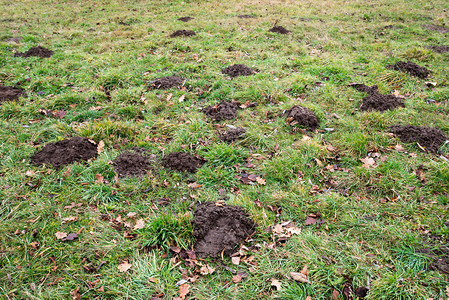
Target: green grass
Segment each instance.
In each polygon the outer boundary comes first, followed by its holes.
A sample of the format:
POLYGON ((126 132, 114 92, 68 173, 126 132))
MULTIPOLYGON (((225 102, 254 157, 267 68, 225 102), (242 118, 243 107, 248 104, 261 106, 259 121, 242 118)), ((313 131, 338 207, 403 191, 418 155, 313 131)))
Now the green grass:
MULTIPOLYGON (((449 35, 423 28, 426 24, 448 25, 448 1, 346 1, 160 1, 58 2, 4 0, 0 5, 0 85, 22 85, 29 97, 0 104, 0 299, 69 299, 76 288, 83 299, 148 299, 161 293, 166 300, 179 295, 178 281, 199 272, 172 258, 171 245, 190 250, 194 244, 192 218, 196 202, 223 200, 243 207, 258 224, 257 233, 249 243, 255 264, 232 265, 230 258, 199 260, 215 268, 214 274, 201 275, 191 286, 187 299, 315 299, 331 299, 335 289, 343 300, 343 285, 351 280, 353 287, 369 286, 368 299, 446 299, 448 275, 427 268, 432 261, 418 251, 422 248, 440 248, 449 235, 449 162, 442 156, 423 153, 416 145, 405 144, 387 134, 388 127, 397 123, 439 127, 449 135, 448 108, 449 93, 448 54, 435 54, 428 46, 449 44, 449 35), (117 184, 111 162, 121 151, 140 146, 159 158, 173 151, 187 151, 206 158, 206 163, 194 174, 177 173, 158 166, 142 178, 120 178, 117 184), (89 163, 76 163, 60 169, 32 166, 29 158, 41 145, 77 135, 105 143, 105 150, 89 163), (381 92, 406 94, 405 108, 380 113, 357 111, 363 95, 347 85, 352 82, 378 85, 381 92), (298 103, 314 111, 321 123, 318 131, 306 137, 284 122, 283 111, 298 103), (200 112, 203 107, 231 99, 258 104, 238 111, 238 119, 214 123, 200 112), (399 60, 410 60, 433 71, 431 79, 421 80, 384 67, 399 60), (293 221, 303 232, 272 248, 272 236, 266 229, 282 221, 293 221), (150 90, 147 85, 155 78, 177 74, 186 79, 185 90, 150 90), (219 133, 224 123, 247 129, 243 139, 229 145, 219 140, 219 133), (239 62, 257 70, 256 75, 231 79, 220 72, 223 68, 239 62), (56 52, 49 59, 14 57, 13 51, 24 51, 39 44, 56 52), (241 171, 261 176, 267 184, 244 184, 237 178, 241 171), (295 282, 288 273, 299 272, 306 263, 309 269, 309 284, 295 282), (320 226, 304 226, 307 215, 319 213, 325 222, 320 226), (67 243, 55 238, 55 232, 78 233, 79 239, 67 243), (179 29, 195 30, 196 37, 169 38, 170 33, 179 29), (293 31, 287 36, 267 32, 275 23, 293 31), (233 274, 224 265, 249 275, 234 285, 233 274), (43 115, 39 110, 66 111, 62 119, 43 115), (376 167, 365 169, 360 159, 375 156, 376 167), (133 265, 127 272, 119 272, 118 267, 126 259, 133 265), (422 164, 426 181, 420 180, 414 172, 422 164), (188 24, 176 20, 182 15, 195 17, 188 24), (282 283, 279 291, 271 286, 272 278, 282 283), (6 39, 19 36, 24 38, 16 44, 6 39), (144 227, 135 229, 136 220, 144 220, 144 227), (95 182, 98 173, 109 183, 95 182), (402 145, 406 152, 395 151, 396 144, 402 145), (256 17, 244 19, 236 16, 245 14, 256 17), (429 89, 425 81, 437 83, 429 89), (202 186, 191 188, 192 181, 202 186), (73 216, 71 223, 62 220, 73 216)), ((448 144, 442 150, 447 159, 449 152, 448 144)))

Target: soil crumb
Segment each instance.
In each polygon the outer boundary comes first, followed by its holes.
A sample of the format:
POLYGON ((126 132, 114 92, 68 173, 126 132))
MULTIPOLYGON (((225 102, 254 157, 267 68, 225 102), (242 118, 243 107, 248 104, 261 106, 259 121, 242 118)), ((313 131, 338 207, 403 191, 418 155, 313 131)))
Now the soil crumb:
POLYGON ((47 49, 40 46, 36 46, 38 47, 33 47, 31 48, 27 51, 23 53, 15 53, 14 56, 17 57, 28 57, 35 56, 43 58, 48 58, 50 57, 55 53, 51 50, 47 49))
POLYGON ((188 16, 185 17, 181 17, 177 19, 178 21, 187 22, 195 18, 188 16))
POLYGON ((220 206, 210 202, 198 205, 194 213, 194 236, 196 240, 195 249, 195 253, 201 257, 219 257, 223 250, 225 255, 231 255, 237 245, 243 242, 255 232, 256 223, 250 219, 246 212, 240 207, 226 205, 220 206))
POLYGON ((187 36, 186 37, 197 35, 196 34, 194 31, 189 30, 178 30, 174 32, 169 36, 171 37, 187 36))
POLYGON ((244 128, 238 127, 234 127, 236 128, 231 128, 226 132, 220 135, 221 140, 227 143, 231 143, 239 139, 243 138, 244 135, 246 131, 244 128))
POLYGON ((431 46, 430 49, 437 53, 445 53, 449 52, 449 46, 443 45, 439 46, 431 46))
POLYGON ((434 24, 430 24, 422 26, 426 29, 433 31, 437 31, 441 33, 449 33, 449 28, 441 26, 433 25, 434 24))
POLYGON ((449 248, 447 247, 441 247, 443 248, 433 250, 426 248, 419 250, 419 254, 420 253, 424 254, 431 259, 431 261, 428 265, 427 268, 434 271, 438 271, 445 274, 449 274, 449 248))
POLYGON ((188 153, 184 152, 172 152, 163 158, 162 163, 164 167, 174 170, 182 172, 188 172, 193 173, 197 171, 197 169, 203 165, 205 161, 201 158, 195 157, 188 153))
POLYGON ((256 18, 256 17, 252 15, 245 14, 243 15, 238 15, 238 18, 244 18, 242 19, 249 18, 256 18))
POLYGON ((6 101, 13 101, 19 99, 20 96, 26 96, 26 94, 24 90, 20 88, 9 86, 0 86, 0 103, 6 101))
POLYGON ((226 74, 232 77, 243 76, 247 76, 252 75, 254 74, 254 70, 242 64, 236 64, 229 66, 221 71, 223 72, 221 73, 226 74))
POLYGON ((175 88, 179 88, 183 85, 184 79, 178 76, 174 75, 172 76, 163 77, 155 79, 151 82, 149 87, 152 89, 167 89, 177 87, 175 88))
POLYGON ((214 106, 209 106, 202 109, 202 112, 206 114, 206 116, 216 121, 229 120, 234 119, 236 116, 237 110, 239 109, 238 105, 232 102, 222 101, 222 102, 214 106))
POLYGON ((363 99, 362 103, 359 109, 362 111, 378 111, 382 112, 388 110, 393 110, 399 107, 403 107, 405 106, 402 99, 393 95, 386 95, 378 93, 378 86, 376 85, 370 87, 363 84, 351 84, 350 86, 361 92, 367 93, 369 95, 363 99))
POLYGON ((394 70, 398 70, 404 72, 405 72, 413 76, 423 79, 427 78, 430 75, 431 71, 424 67, 422 67, 414 63, 409 61, 407 62, 399 61, 392 65, 387 65, 387 68, 394 70))
POLYGON ((283 34, 287 34, 291 32, 282 26, 275 26, 268 31, 270 32, 283 34))
POLYGON ((112 163, 113 169, 117 173, 119 177, 139 177, 145 175, 152 167, 152 158, 144 156, 140 154, 127 151, 121 154, 114 159, 112 163))
POLYGON ((67 139, 53 143, 50 143, 44 146, 41 150, 36 152, 31 158, 31 162, 35 165, 49 164, 57 168, 78 161, 88 160, 97 156, 97 146, 86 138, 80 137, 74 137, 71 139, 67 139))
POLYGON ((286 118, 288 123, 292 126, 298 125, 306 128, 312 130, 316 129, 319 125, 319 121, 314 112, 304 107, 297 105, 296 105, 285 111, 284 115, 286 118))
POLYGON ((409 143, 417 143, 426 150, 430 152, 437 153, 441 147, 446 142, 447 138, 443 131, 437 128, 425 127, 420 127, 412 125, 395 125, 391 126, 389 130, 397 136, 402 142, 409 143))

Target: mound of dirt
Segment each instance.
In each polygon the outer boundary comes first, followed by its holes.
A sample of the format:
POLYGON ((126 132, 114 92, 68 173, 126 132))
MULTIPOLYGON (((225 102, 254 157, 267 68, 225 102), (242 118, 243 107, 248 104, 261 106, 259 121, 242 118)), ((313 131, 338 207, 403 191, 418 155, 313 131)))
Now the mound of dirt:
POLYGON ((319 125, 319 121, 314 112, 304 107, 297 105, 296 105, 285 111, 284 116, 285 116, 288 123, 292 126, 298 125, 306 128, 312 130, 316 129, 319 125))
POLYGON ((394 70, 398 70, 404 72, 405 72, 413 76, 423 79, 427 78, 430 75, 431 71, 424 67, 422 67, 414 63, 409 61, 407 62, 399 61, 392 65, 387 65, 387 68, 394 70))
POLYGON ((227 143, 231 143, 237 140, 242 138, 246 131, 245 129, 240 127, 235 127, 237 128, 231 128, 226 132, 225 133, 220 135, 221 140, 227 143))
POLYGON ((441 33, 449 33, 449 28, 441 26, 439 26, 431 24, 428 24, 423 26, 424 28, 432 31, 437 31, 441 33))
POLYGON ((428 269, 435 271, 438 271, 445 274, 449 274, 449 248, 447 247, 441 247, 443 248, 433 250, 426 248, 420 250, 419 253, 425 254, 425 255, 431 259, 431 261, 429 265, 428 264, 428 269))
POLYGON ((16 100, 21 96, 26 96, 26 94, 24 90, 20 88, 8 86, 0 86, 0 103, 6 101, 11 101, 16 100))
POLYGON ((210 202, 198 205, 194 213, 194 236, 196 240, 195 247, 195 253, 201 257, 218 257, 224 249, 224 254, 229 255, 233 253, 235 247, 254 233, 256 225, 254 221, 252 221, 241 207, 224 205, 220 206, 210 202))
POLYGON ((196 34, 194 31, 189 30, 178 30, 174 32, 169 36, 171 37, 187 36, 186 37, 197 35, 196 34))
POLYGON ((152 167, 151 165, 152 161, 150 157, 146 157, 137 153, 129 152, 124 152, 115 158, 112 162, 113 169, 117 173, 119 177, 128 177, 126 176, 133 177, 131 176, 139 177, 145 175, 152 167))
POLYGON ((172 76, 163 77, 155 79, 151 82, 149 88, 154 89, 160 89, 179 88, 181 87, 184 81, 184 79, 178 76, 174 75, 172 76))
POLYGON ((250 68, 242 64, 236 64, 229 66, 221 71, 223 72, 221 73, 226 74, 232 77, 242 76, 246 76, 253 75, 254 73, 254 71, 250 68))
POLYGON ((177 19, 178 21, 187 22, 193 19, 195 19, 189 16, 186 17, 181 17, 177 19))
POLYGON ((257 18, 255 16, 251 15, 243 14, 245 15, 238 15, 238 18, 257 18))
POLYGON ((438 53, 445 53, 449 52, 449 46, 443 45, 439 46, 434 46, 428 47, 431 49, 435 52, 438 53))
POLYGON ((402 142, 409 143, 418 143, 422 147, 430 152, 437 153, 441 147, 445 142, 448 139, 444 133, 444 132, 437 128, 426 127, 422 127, 411 125, 394 125, 389 128, 390 132, 394 133, 402 142))
POLYGON ((236 113, 239 108, 237 104, 231 102, 223 101, 222 102, 214 106, 209 106, 202 109, 202 112, 206 114, 206 116, 216 121, 229 120, 233 119, 236 117, 236 113))
POLYGON ((30 161, 35 165, 49 164, 57 168, 78 161, 88 160, 97 156, 97 146, 86 138, 80 137, 74 137, 71 139, 67 139, 46 145, 39 151, 35 152, 30 161))
POLYGON ((291 32, 282 26, 275 26, 273 27, 268 31, 270 32, 283 34, 287 34, 291 32))
POLYGON ((393 110, 399 107, 403 107, 405 106, 402 99, 397 97, 393 95, 386 95, 378 93, 378 86, 376 85, 370 87, 363 84, 351 84, 350 86, 361 92, 367 93, 369 95, 363 99, 362 103, 359 109, 362 111, 380 111, 380 112, 388 110, 393 110))
POLYGON ((172 152, 163 158, 162 161, 163 166, 170 169, 182 172, 189 172, 194 173, 200 167, 204 164, 204 159, 195 157, 188 153, 184 152, 172 152))
POLYGON ((27 51, 23 53, 15 53, 14 56, 17 57, 28 57, 35 56, 43 58, 47 58, 51 57, 54 53, 54 52, 48 49, 44 48, 40 46, 36 46, 38 47, 33 47, 31 48, 27 51))

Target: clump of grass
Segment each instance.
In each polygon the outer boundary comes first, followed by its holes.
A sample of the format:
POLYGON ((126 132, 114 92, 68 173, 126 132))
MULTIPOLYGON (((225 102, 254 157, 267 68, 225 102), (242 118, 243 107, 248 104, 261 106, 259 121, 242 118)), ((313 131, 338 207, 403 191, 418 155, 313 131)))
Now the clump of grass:
POLYGON ((85 124, 76 129, 80 136, 86 137, 98 142, 103 140, 106 143, 110 143, 119 138, 126 138, 131 139, 134 135, 136 131, 135 125, 129 122, 118 121, 114 121, 110 119, 105 119, 107 120, 102 120, 91 123, 85 124))

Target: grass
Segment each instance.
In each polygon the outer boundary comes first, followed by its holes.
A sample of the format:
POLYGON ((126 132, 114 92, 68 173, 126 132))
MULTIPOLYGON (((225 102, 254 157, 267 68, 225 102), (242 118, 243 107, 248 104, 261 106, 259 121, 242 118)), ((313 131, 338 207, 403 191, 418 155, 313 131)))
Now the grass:
MULTIPOLYGON (((424 29, 424 24, 447 25, 447 1, 377 1, 375 5, 362 1, 251 1, 243 2, 169 1, 50 2, 38 1, 3 1, 0 5, 0 84, 23 86, 29 97, 0 105, 0 299, 68 299, 78 289, 82 299, 146 299, 162 294, 166 300, 179 295, 178 281, 195 270, 171 259, 170 245, 190 249, 194 243, 192 221, 195 202, 226 200, 228 204, 242 206, 258 224, 257 232, 250 243, 256 264, 232 265, 230 258, 200 261, 216 268, 213 274, 200 276, 190 287, 189 299, 333 299, 334 289, 342 298, 344 283, 371 288, 366 299, 447 299, 447 275, 427 268, 432 261, 418 251, 422 248, 439 248, 449 235, 449 164, 442 156, 429 154, 386 134, 388 127, 397 123, 439 127, 449 135, 447 54, 435 54, 428 46, 449 44, 448 34, 424 29), (158 157, 173 151, 190 151, 208 160, 194 175, 157 168, 142 178, 122 178, 117 183, 110 163, 121 151, 139 146, 158 157), (59 169, 31 166, 29 157, 41 145, 77 135, 106 143, 104 151, 92 162, 75 164, 59 169), (357 111, 363 95, 347 85, 352 82, 378 85, 382 93, 400 92, 407 107, 382 113, 357 111), (297 103, 313 110, 320 120, 320 129, 307 137, 287 125, 281 113, 297 103), (255 102, 257 106, 239 110, 236 120, 212 123, 199 109, 231 98, 242 103, 255 102), (274 248, 267 228, 282 221, 292 221, 303 231, 274 248), (410 60, 433 71, 431 79, 421 80, 384 67, 399 60, 410 60), (175 74, 187 79, 184 90, 151 90, 146 87, 152 79, 175 74), (246 128, 244 139, 229 145, 220 141, 218 131, 224 123, 246 128), (258 70, 256 75, 231 79, 221 73, 221 69, 238 62, 258 70), (13 57, 13 51, 24 51, 39 44, 56 52, 49 59, 13 57), (262 177, 267 184, 245 185, 236 178, 242 170, 262 177), (289 279, 289 272, 299 272, 306 263, 309 268, 309 285, 289 279), (322 226, 304 226, 307 215, 318 213, 325 222, 322 226), (169 38, 170 33, 179 29, 193 30, 198 34, 189 38, 169 38), (56 239, 55 232, 78 233, 79 239, 68 243, 56 239), (275 24, 284 26, 293 33, 282 35, 266 32, 275 24), (233 274, 223 264, 249 275, 241 281, 233 284, 233 274), (376 167, 365 169, 359 160, 375 154, 376 167), (61 118, 43 115, 39 110, 66 111, 61 118), (133 265, 127 272, 119 272, 118 266, 126 259, 133 265), (421 164, 426 173, 423 181, 414 172, 421 164), (195 17, 188 24, 176 20, 182 15, 195 17), (271 287, 272 278, 280 281, 281 290, 271 287), (133 228, 140 218, 144 221, 144 228, 133 228), (110 183, 95 182, 97 173, 110 183), (8 42, 7 38, 22 36, 18 43, 8 42), (403 145, 405 152, 395 151, 396 144, 403 145), (425 81, 435 82, 437 86, 429 88, 425 81), (190 183, 197 182, 201 187, 191 189, 190 183), (245 13, 256 18, 237 18, 245 13), (247 161, 255 165, 245 169, 247 161)), ((449 145, 442 149, 447 158, 449 145)))

